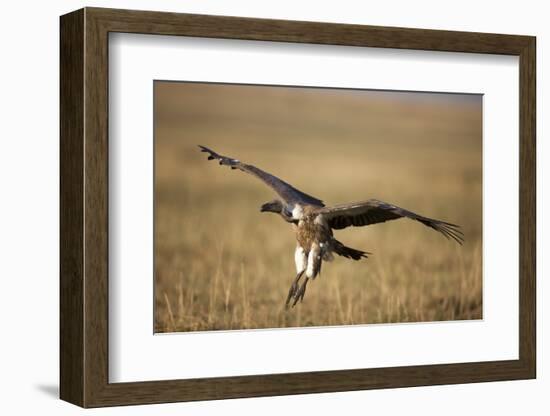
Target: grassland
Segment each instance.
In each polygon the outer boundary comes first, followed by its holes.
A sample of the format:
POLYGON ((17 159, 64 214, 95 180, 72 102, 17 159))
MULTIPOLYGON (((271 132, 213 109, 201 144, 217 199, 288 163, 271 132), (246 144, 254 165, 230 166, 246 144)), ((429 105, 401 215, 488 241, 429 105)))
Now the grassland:
POLYGON ((370 93, 190 84, 157 83, 155 89, 155 332, 162 332, 476 319, 482 318, 482 204, 481 99, 444 95, 370 93), (347 245, 374 253, 369 259, 356 262, 339 257, 323 266, 322 274, 309 285, 304 301, 291 310, 284 309, 284 301, 295 272, 293 256, 295 242, 291 227, 275 215, 258 212, 261 204, 275 198, 272 192, 258 180, 243 173, 219 167, 197 150, 198 143, 255 165, 332 204, 375 198, 390 202, 427 216, 461 224, 467 241, 460 247, 420 224, 404 220, 336 232, 336 237, 347 245))

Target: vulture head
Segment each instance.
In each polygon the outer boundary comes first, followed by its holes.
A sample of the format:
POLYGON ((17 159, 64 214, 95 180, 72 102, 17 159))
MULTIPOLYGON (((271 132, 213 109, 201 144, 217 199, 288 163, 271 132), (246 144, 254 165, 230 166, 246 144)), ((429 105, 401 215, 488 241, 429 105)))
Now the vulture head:
POLYGON ((281 214, 283 210, 283 205, 281 201, 276 199, 274 200, 266 203, 262 205, 260 211, 263 212, 271 212, 281 214))
POLYGON ((286 205, 282 201, 278 200, 273 200, 262 205, 260 211, 263 212, 272 212, 278 214, 286 221, 290 223, 297 223, 297 221, 293 218, 292 213, 286 205))

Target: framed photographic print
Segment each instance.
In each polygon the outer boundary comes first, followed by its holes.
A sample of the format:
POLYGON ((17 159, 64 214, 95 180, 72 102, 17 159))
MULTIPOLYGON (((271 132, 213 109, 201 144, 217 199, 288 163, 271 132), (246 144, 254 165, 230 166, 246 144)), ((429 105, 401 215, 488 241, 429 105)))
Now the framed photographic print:
POLYGON ((535 279, 535 37, 90 8, 61 16, 61 399, 86 407, 341 391, 535 378, 536 372, 535 279))

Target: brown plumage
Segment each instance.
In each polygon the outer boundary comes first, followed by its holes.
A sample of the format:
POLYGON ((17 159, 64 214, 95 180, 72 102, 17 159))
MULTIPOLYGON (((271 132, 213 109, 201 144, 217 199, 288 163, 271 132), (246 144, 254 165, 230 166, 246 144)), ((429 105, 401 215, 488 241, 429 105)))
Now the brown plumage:
POLYGON ((292 306, 303 300, 308 281, 317 277, 320 273, 323 261, 331 261, 333 253, 343 257, 355 260, 367 258, 368 252, 347 247, 333 237, 333 231, 352 226, 365 226, 402 218, 408 218, 419 222, 439 232, 448 239, 463 244, 464 236, 458 225, 426 217, 391 204, 373 199, 359 202, 326 207, 322 201, 297 189, 278 178, 253 166, 228 157, 222 156, 203 146, 199 146, 202 151, 209 154, 208 160, 218 160, 219 164, 244 171, 260 179, 274 190, 282 200, 276 200, 263 204, 261 208, 261 212, 272 212, 278 214, 287 222, 292 223, 295 230, 297 245, 295 252, 295 259, 297 274, 293 281, 288 294, 285 305, 288 306, 293 299, 292 306), (299 287, 299 282, 304 272, 306 276, 303 283, 299 287))
POLYGON ((318 215, 318 211, 315 207, 305 206, 302 218, 294 228, 298 244, 305 249, 310 246, 315 242, 326 242, 331 240, 333 236, 331 228, 319 223, 315 221, 318 215))

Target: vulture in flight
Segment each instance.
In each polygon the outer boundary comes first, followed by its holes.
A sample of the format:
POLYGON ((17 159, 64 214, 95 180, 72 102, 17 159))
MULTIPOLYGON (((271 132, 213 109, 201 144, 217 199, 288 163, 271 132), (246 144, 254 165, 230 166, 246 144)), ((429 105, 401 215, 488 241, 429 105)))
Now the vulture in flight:
POLYGON ((287 308, 292 300, 292 307, 303 300, 309 279, 315 279, 321 270, 322 260, 331 261, 334 253, 349 259, 359 260, 371 253, 347 247, 333 237, 333 231, 353 226, 365 226, 401 218, 408 218, 419 222, 439 232, 447 238, 461 244, 464 240, 463 233, 458 225, 422 216, 391 204, 374 199, 328 207, 321 200, 303 192, 273 175, 253 166, 232 158, 221 155, 206 147, 199 145, 201 151, 208 153, 208 160, 217 160, 219 164, 243 171, 258 178, 275 191, 279 198, 262 205, 260 211, 276 213, 293 226, 296 236, 297 244, 295 252, 296 275, 292 283, 285 304, 287 308), (305 278, 300 286, 300 280, 305 271, 305 278))

